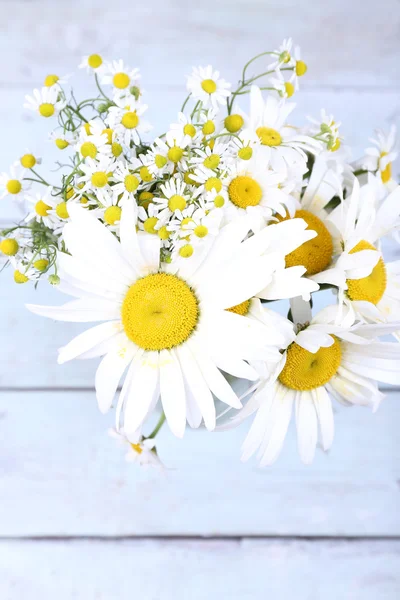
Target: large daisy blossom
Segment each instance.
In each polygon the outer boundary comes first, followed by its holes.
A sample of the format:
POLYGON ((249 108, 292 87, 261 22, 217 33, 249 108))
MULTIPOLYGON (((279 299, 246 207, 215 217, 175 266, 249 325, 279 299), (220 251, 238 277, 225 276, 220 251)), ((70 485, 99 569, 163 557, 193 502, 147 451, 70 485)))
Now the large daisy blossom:
POLYGON ((232 418, 221 430, 235 426, 245 418, 255 413, 255 417, 242 448, 242 460, 248 460, 256 451, 261 466, 266 466, 274 462, 280 454, 292 415, 295 410, 299 454, 303 462, 309 463, 313 460, 318 440, 325 451, 331 448, 334 437, 334 422, 332 401, 336 400, 347 406, 356 405, 369 407, 373 410, 377 409, 383 397, 378 388, 376 381, 392 384, 400 384, 400 348, 398 344, 379 341, 379 337, 393 330, 395 325, 369 325, 356 322, 354 312, 348 309, 341 322, 337 324, 337 306, 331 306, 322 310, 308 323, 298 325, 296 338, 289 343, 278 365, 269 377, 265 378, 241 413, 232 418))
MULTIPOLYGON (((136 233, 133 202, 123 206, 120 227, 120 242, 98 221, 78 206, 71 207, 71 222, 65 226, 63 236, 71 255, 60 253, 58 257, 63 291, 79 298, 60 307, 28 306, 32 312, 58 320, 83 322, 106 321, 79 335, 59 351, 59 362, 63 363, 73 359, 104 355, 96 374, 96 388, 99 407, 104 412, 110 408, 123 372, 129 368, 118 402, 117 421, 121 416, 127 433, 137 430, 157 403, 159 395, 170 427, 176 436, 183 436, 186 420, 193 426, 198 426, 202 418, 209 430, 215 427, 215 407, 212 394, 225 403, 236 408, 241 406, 239 399, 219 370, 255 381, 257 373, 244 361, 268 340, 269 332, 265 326, 228 310, 260 292, 271 280, 274 269, 274 253, 267 250, 268 228, 258 235, 244 241, 248 229, 245 221, 230 225, 221 232, 206 258, 200 265, 183 263, 177 270, 160 264, 160 242, 156 236, 136 233)), ((292 233, 301 238, 305 223, 293 220, 291 224, 292 233)), ((286 225, 274 225, 282 229, 286 225)))

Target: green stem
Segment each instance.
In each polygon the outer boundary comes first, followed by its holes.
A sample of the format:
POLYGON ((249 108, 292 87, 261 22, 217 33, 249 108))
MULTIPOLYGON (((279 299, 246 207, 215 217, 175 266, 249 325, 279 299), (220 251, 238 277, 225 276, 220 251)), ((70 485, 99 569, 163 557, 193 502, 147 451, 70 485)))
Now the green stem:
POLYGON ((187 103, 189 100, 191 96, 191 93, 189 93, 189 94, 185 100, 181 108, 181 111, 179 112, 183 112, 185 108, 187 103))
POLYGON ((154 439, 162 427, 166 419, 165 413, 163 411, 160 416, 159 420, 150 435, 145 438, 147 439, 154 439))
POLYGON ((247 70, 250 65, 251 64, 259 58, 266 55, 277 55, 277 53, 276 52, 268 51, 269 52, 264 52, 257 55, 248 61, 245 65, 243 69, 242 76, 242 80, 244 83, 246 72, 247 70))
POLYGON ((81 114, 79 110, 76 109, 69 104, 67 106, 68 110, 69 109, 77 115, 80 119, 86 123, 88 123, 88 120, 81 114))
POLYGON ((104 98, 109 102, 111 102, 111 101, 106 95, 103 91, 101 87, 99 82, 97 73, 95 73, 95 82, 98 89, 100 93, 103 97, 104 98))
POLYGON ((29 170, 37 177, 41 180, 44 185, 50 186, 50 185, 47 181, 43 179, 43 177, 32 168, 29 170))

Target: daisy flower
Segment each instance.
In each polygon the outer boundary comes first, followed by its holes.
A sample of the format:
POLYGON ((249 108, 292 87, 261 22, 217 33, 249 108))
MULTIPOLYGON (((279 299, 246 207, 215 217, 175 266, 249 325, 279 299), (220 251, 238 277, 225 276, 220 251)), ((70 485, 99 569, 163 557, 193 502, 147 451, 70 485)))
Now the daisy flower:
POLYGON ((225 103, 228 96, 230 96, 230 84, 220 78, 219 72, 213 70, 212 66, 193 68, 192 72, 187 81, 187 88, 194 100, 200 100, 205 108, 211 107, 216 110, 217 110, 219 106, 225 103))
POLYGON ((15 283, 19 284, 23 284, 29 281, 36 281, 40 275, 40 271, 33 266, 30 255, 21 257, 14 256, 10 257, 10 262, 14 270, 13 278, 15 283))
POLYGON ((375 145, 366 149, 366 156, 362 159, 361 163, 363 167, 370 171, 379 172, 381 179, 384 184, 388 183, 392 178, 392 163, 396 160, 398 153, 396 150, 396 128, 393 124, 388 135, 386 135, 380 130, 376 130, 376 139, 369 139, 375 145))
POLYGON ((79 191, 79 195, 81 196, 87 192, 92 192, 101 203, 108 206, 110 203, 110 196, 112 196, 112 192, 110 184, 113 180, 113 173, 115 166, 114 158, 103 155, 100 155, 99 160, 94 160, 90 157, 86 158, 85 163, 82 163, 79 168, 84 174, 76 180, 78 184, 83 184, 79 191))
POLYGON ((29 187, 30 182, 25 180, 24 177, 25 170, 19 162, 15 162, 10 168, 9 173, 4 172, 0 174, 0 199, 1 199, 8 195, 12 196, 15 200, 21 200, 24 193, 29 187))
POLYGON ((275 55, 275 59, 268 66, 268 70, 275 70, 279 69, 282 65, 289 66, 293 66, 293 58, 291 54, 293 43, 292 39, 288 38, 283 40, 282 44, 277 48, 279 49, 274 50, 272 54, 275 55))
POLYGON ((118 445, 128 447, 128 450, 125 456, 126 462, 133 462, 137 463, 141 466, 148 467, 154 467, 160 469, 164 469, 164 466, 157 454, 155 446, 156 443, 154 439, 147 438, 145 439, 139 434, 133 437, 131 435, 128 439, 123 430, 118 431, 112 427, 108 433, 113 438, 117 441, 118 445))
POLYGON ((366 325, 355 321, 353 311, 349 310, 340 324, 337 324, 337 306, 329 306, 321 311, 308 323, 298 325, 295 339, 288 345, 275 372, 263 381, 241 414, 235 417, 225 428, 236 425, 251 413, 257 413, 242 448, 242 461, 248 460, 257 450, 260 466, 267 466, 274 462, 281 452, 294 407, 295 411, 299 453, 303 463, 312 463, 319 436, 322 448, 326 451, 330 449, 334 436, 333 399, 347 406, 354 405, 367 406, 376 411, 384 395, 378 390, 377 381, 393 384, 400 384, 400 348, 399 344, 382 342, 377 338, 394 329, 394 325, 366 325))
POLYGON ((173 177, 164 184, 160 186, 160 190, 165 197, 154 197, 153 201, 159 210, 159 217, 162 219, 167 219, 173 215, 177 211, 183 211, 187 206, 189 199, 186 189, 186 185, 184 181, 178 177, 173 177))
POLYGON ((44 86, 49 88, 54 87, 58 87, 59 91, 61 90, 61 86, 67 83, 69 78, 70 78, 70 75, 66 75, 62 77, 57 76, 59 75, 54 74, 50 74, 45 77, 43 84, 44 86))
POLYGON ((75 146, 75 150, 79 153, 81 157, 85 159, 89 157, 95 159, 101 155, 105 155, 109 156, 111 153, 111 146, 109 143, 109 138, 107 132, 103 126, 93 121, 88 122, 89 128, 81 127, 79 139, 75 146), (90 133, 86 132, 88 128, 90 133))
POLYGON ((136 86, 140 77, 139 69, 136 68, 132 69, 126 65, 125 65, 123 60, 118 60, 107 63, 105 66, 104 72, 102 76, 101 83, 105 84, 109 84, 113 86, 117 95, 125 94, 124 95, 130 94, 130 88, 136 86))
POLYGON ((49 139, 56 145, 59 150, 64 150, 76 142, 76 136, 72 132, 64 133, 60 130, 55 130, 49 134, 49 139))
POLYGON ((36 165, 40 165, 42 161, 41 157, 38 156, 30 150, 26 149, 24 153, 20 158, 19 161, 21 165, 24 169, 31 169, 35 167, 36 165))
POLYGON ((286 124, 286 120, 295 107, 295 103, 289 103, 270 94, 264 102, 260 88, 253 85, 250 92, 250 114, 245 119, 245 126, 255 132, 260 139, 262 152, 265 160, 270 162, 271 167, 278 172, 286 172, 289 167, 303 174, 307 171, 307 160, 306 151, 314 153, 321 149, 320 143, 306 135, 299 134, 295 128, 286 124))
POLYGON ((218 170, 223 171, 232 163, 232 152, 230 143, 223 143, 215 143, 212 148, 208 146, 201 148, 194 149, 194 155, 190 160, 190 166, 195 166, 193 167, 201 166, 212 171, 218 170))
POLYGON ((280 228, 282 237, 290 229, 293 237, 302 238, 308 235, 301 220, 272 226, 249 239, 245 239, 249 230, 243 220, 222 229, 215 243, 200 265, 189 261, 177 265, 160 263, 160 242, 157 236, 137 232, 133 203, 126 203, 122 211, 120 227, 120 241, 97 220, 79 206, 71 207, 71 222, 64 227, 63 237, 70 254, 58 253, 59 274, 64 291, 79 298, 60 307, 29 306, 32 312, 58 320, 70 322, 104 322, 81 334, 60 350, 59 364, 77 358, 104 356, 96 373, 97 397, 100 409, 104 412, 110 408, 123 373, 128 370, 117 405, 117 423, 121 421, 126 434, 136 431, 154 409, 160 397, 169 427, 180 438, 184 433, 186 421, 197 427, 203 418, 207 429, 214 429, 216 416, 213 395, 229 406, 240 408, 241 402, 219 369, 236 377, 257 380, 258 374, 246 361, 247 354, 253 356, 255 351, 266 343, 269 333, 265 325, 228 310, 252 297, 270 281, 277 260, 285 260, 274 245, 272 252, 265 245, 272 239, 268 230, 280 228))
POLYGON ((83 57, 81 63, 79 64, 79 68, 85 68, 89 72, 93 72, 97 73, 102 71, 104 68, 104 64, 102 56, 98 54, 90 54, 92 55, 87 55, 83 57))
POLYGON ((238 161, 229 169, 226 177, 222 178, 222 183, 230 201, 224 208, 228 220, 246 215, 251 219, 255 232, 265 225, 275 211, 285 216, 288 205, 290 208, 295 201, 279 188, 284 178, 281 174, 266 169, 264 161, 255 159, 247 161, 238 161))
POLYGON ((31 208, 25 220, 28 223, 35 220, 39 223, 42 223, 51 229, 55 229, 59 222, 59 219, 53 210, 60 200, 52 196, 53 188, 51 187, 47 187, 44 193, 37 193, 33 195, 26 195, 25 198, 28 204, 31 208))
POLYGON ((33 96, 27 95, 24 107, 36 112, 41 116, 47 118, 55 116, 66 106, 66 102, 60 95, 60 91, 57 85, 52 87, 44 87, 40 90, 36 89, 33 90, 33 96))
POLYGON ((368 184, 360 188, 356 181, 349 204, 340 210, 340 205, 331 213, 330 218, 338 230, 343 232, 341 242, 347 254, 347 260, 354 263, 354 271, 360 270, 358 277, 352 277, 350 272, 347 276, 345 289, 340 299, 351 305, 358 317, 373 323, 398 321, 400 306, 400 260, 389 263, 385 262, 379 247, 381 238, 400 228, 399 206, 400 202, 400 186, 396 187, 377 208, 374 196, 374 189, 368 184), (362 255, 371 257, 370 261, 360 260, 362 255))
POLYGON ((170 128, 171 132, 178 132, 179 137, 188 136, 192 138, 193 142, 197 141, 201 134, 201 129, 197 127, 193 124, 193 119, 189 116, 185 115, 183 112, 179 112, 178 117, 178 123, 171 124, 170 128))
POLYGON ((139 103, 133 97, 129 98, 115 99, 115 106, 111 106, 108 111, 107 115, 105 119, 110 128, 114 130, 117 135, 125 146, 130 147, 131 142, 138 145, 140 142, 140 135, 151 130, 149 123, 141 118, 147 109, 147 105, 139 103))
POLYGON ((136 193, 137 189, 140 184, 140 180, 138 176, 132 172, 130 168, 120 163, 118 163, 113 175, 115 184, 112 187, 112 191, 115 203, 119 203, 122 205, 124 201, 132 201, 136 204, 136 193))
POLYGON ((154 164, 147 163, 151 173, 157 174, 163 173, 173 173, 175 169, 184 170, 188 170, 188 161, 187 163, 188 150, 192 140, 189 135, 183 135, 176 131, 169 131, 165 137, 165 141, 160 138, 156 139, 152 150, 153 154, 154 164))

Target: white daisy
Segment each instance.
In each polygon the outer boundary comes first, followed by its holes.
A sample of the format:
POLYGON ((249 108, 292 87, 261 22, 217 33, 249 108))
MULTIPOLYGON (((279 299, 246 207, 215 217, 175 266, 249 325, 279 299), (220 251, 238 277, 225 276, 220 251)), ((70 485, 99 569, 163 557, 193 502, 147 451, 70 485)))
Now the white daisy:
POLYGON ((100 155, 99 160, 94 160, 89 157, 86 158, 85 163, 82 163, 79 168, 83 172, 83 176, 77 178, 77 184, 84 184, 79 190, 80 197, 86 192, 93 193, 102 204, 107 206, 111 204, 110 196, 112 196, 112 192, 110 184, 114 181, 113 176, 113 172, 115 167, 114 158, 103 155, 100 155))
POLYGON ((55 130, 50 133, 49 138, 52 142, 53 141, 59 150, 64 150, 71 145, 75 144, 77 137, 75 133, 69 132, 65 133, 60 130, 55 130))
POLYGON ((111 106, 108 111, 107 115, 105 119, 110 128, 114 130, 118 137, 125 146, 130 147, 131 142, 138 145, 140 142, 140 135, 148 132, 151 128, 148 122, 141 117, 147 109, 147 105, 139 103, 132 97, 129 99, 115 99, 115 106, 111 106))
POLYGON ((113 178, 115 183, 112 187, 112 191, 115 204, 120 203, 121 205, 126 201, 133 201, 136 206, 136 192, 140 184, 140 180, 137 174, 134 174, 131 169, 123 164, 119 163, 113 173, 113 178))
POLYGON ((33 90, 33 96, 27 95, 24 107, 33 110, 43 117, 48 118, 56 115, 66 106, 66 102, 60 94, 60 89, 56 86, 51 87, 44 87, 40 90, 36 89, 33 90))
POLYGON ((160 264, 160 243, 158 237, 136 232, 133 203, 126 203, 123 208, 120 227, 120 241, 97 220, 78 206, 71 207, 71 222, 65 226, 63 234, 69 254, 59 253, 58 260, 61 290, 79 298, 60 307, 29 306, 33 312, 58 320, 81 322, 105 321, 80 335, 60 350, 59 363, 90 356, 104 356, 96 374, 97 401, 103 413, 110 408, 123 372, 129 368, 117 406, 117 424, 122 414, 123 427, 128 434, 137 430, 154 408, 160 395, 167 421, 174 434, 182 437, 187 418, 191 426, 198 426, 203 418, 207 429, 215 428, 215 407, 212 393, 225 404, 237 408, 242 404, 219 369, 233 376, 253 380, 257 379, 257 373, 245 361, 248 354, 252 356, 268 340, 269 332, 265 325, 227 310, 254 296, 271 280, 276 262, 285 261, 274 243, 273 251, 265 247, 271 240, 269 230, 283 228, 302 241, 306 233, 301 220, 271 226, 262 232, 242 242, 249 230, 243 220, 222 229, 206 258, 199 265, 192 261, 176 265, 160 264))
POLYGON ((192 72, 187 81, 187 89, 195 100, 200 100, 205 108, 211 107, 216 110, 221 105, 225 103, 231 92, 229 90, 230 84, 220 78, 218 71, 214 71, 212 66, 193 68, 192 72))
POLYGON ((334 436, 334 426, 332 398, 347 406, 354 405, 367 406, 376 411, 383 397, 377 386, 376 380, 392 384, 400 384, 400 346, 395 343, 379 342, 378 337, 394 329, 393 325, 367 325, 355 322, 353 313, 350 309, 341 323, 337 325, 337 306, 329 306, 323 310, 307 324, 298 326, 295 340, 290 343, 274 373, 263 381, 244 409, 227 425, 219 429, 225 429, 236 425, 249 415, 256 412, 255 418, 243 445, 242 460, 247 460, 257 451, 261 467, 275 462, 282 448, 294 407, 295 408, 299 455, 305 464, 312 463, 319 436, 322 448, 326 451, 330 449, 334 436))
POLYGON ((137 86, 140 76, 139 69, 135 68, 133 69, 124 64, 123 60, 111 61, 105 65, 104 71, 100 83, 112 85, 118 95, 123 94, 130 94, 130 88, 137 86))
POLYGON ((4 172, 0 174, 0 199, 1 199, 8 195, 12 196, 15 200, 22 200, 23 194, 30 186, 30 182, 24 179, 25 170, 19 162, 15 162, 10 168, 9 173, 4 172))
POLYGON ((161 469, 165 468, 157 454, 155 446, 156 443, 154 439, 148 438, 144 439, 138 432, 135 437, 129 436, 129 440, 123 430, 118 431, 112 428, 108 433, 113 438, 122 446, 128 446, 129 448, 125 456, 126 462, 137 462, 140 466, 151 467, 161 469))
POLYGON ((388 135, 386 135, 380 130, 376 130, 376 139, 369 139, 375 145, 366 149, 366 155, 361 161, 362 166, 368 170, 379 173, 383 183, 385 184, 391 181, 392 177, 392 163, 396 160, 398 153, 396 150, 396 128, 393 124, 388 135))
POLYGON ((98 54, 90 54, 92 55, 87 55, 83 57, 81 63, 79 64, 79 68, 85 68, 89 72, 93 72, 97 73, 101 72, 104 68, 104 62, 102 56, 98 54))
POLYGON ((282 44, 272 53, 275 57, 272 63, 268 64, 268 70, 274 70, 279 69, 282 65, 289 66, 293 66, 294 61, 291 54, 293 43, 291 38, 283 40, 282 44))
POLYGON ((165 197, 154 197, 153 202, 159 209, 159 214, 160 218, 165 219, 170 217, 177 211, 183 211, 186 207, 189 200, 189 196, 187 193, 187 187, 184 181, 178 177, 173 177, 164 184, 160 186, 160 190, 165 197))
POLYGON ((59 224, 59 219, 53 210, 60 199, 52 196, 53 188, 49 186, 45 189, 44 193, 37 193, 33 195, 26 195, 25 199, 30 207, 30 211, 24 221, 28 223, 35 220, 39 223, 43 223, 52 230, 59 224))
POLYGON ((308 136, 300 134, 294 127, 286 124, 287 118, 296 106, 294 103, 290 103, 269 94, 265 102, 259 87, 252 85, 250 93, 250 114, 245 120, 245 125, 257 134, 261 143, 261 147, 265 160, 270 161, 271 167, 279 172, 285 172, 289 168, 303 175, 307 170, 307 160, 306 151, 314 153, 321 149, 320 143, 308 136))

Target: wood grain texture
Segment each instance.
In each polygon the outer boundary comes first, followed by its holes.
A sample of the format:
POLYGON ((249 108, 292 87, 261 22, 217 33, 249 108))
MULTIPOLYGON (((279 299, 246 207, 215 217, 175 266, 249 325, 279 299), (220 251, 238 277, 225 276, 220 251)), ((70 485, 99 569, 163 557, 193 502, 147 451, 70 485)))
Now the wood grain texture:
POLYGON ((229 80, 238 76, 234 66, 263 51, 274 48, 285 38, 292 36, 297 44, 301 45, 308 64, 310 84, 337 86, 344 84, 352 87, 367 86, 399 86, 400 80, 397 57, 400 46, 398 31, 400 20, 398 0, 386 0, 382 11, 374 0, 308 0, 300 4, 294 0, 205 0, 195 4, 182 0, 153 0, 147 3, 135 1, 128 3, 124 0, 64 0, 51 1, 1 0, 2 14, 0 52, 3 56, 0 83, 4 85, 37 84, 49 71, 68 74, 82 55, 98 51, 110 58, 122 57, 147 71, 146 88, 151 78, 164 85, 179 85, 189 66, 197 63, 218 65, 229 80))
POLYGON ((210 433, 204 430, 187 432, 183 441, 173 437, 165 428, 157 445, 160 455, 169 469, 164 476, 154 471, 146 471, 123 461, 123 453, 106 434, 106 428, 112 424, 113 415, 101 416, 93 393, 48 393, 0 393, 0 535, 5 536, 40 536, 87 535, 91 536, 162 535, 239 536, 251 535, 358 536, 395 536, 400 534, 399 501, 400 458, 397 438, 400 415, 400 393, 390 393, 376 415, 364 409, 341 409, 336 416, 336 434, 333 448, 329 456, 319 452, 312 467, 304 467, 297 456, 294 426, 290 430, 283 454, 275 467, 259 470, 254 461, 243 465, 239 462, 240 448, 248 425, 227 433, 210 433))
POLYGON ((345 543, 337 541, 315 542, 302 541, 246 540, 238 541, 142 541, 106 542, 97 541, 23 542, 0 542, 0 596, 6 600, 19 600, 28 596, 30 600, 129 600, 133 597, 140 597, 146 600, 216 600, 228 598, 235 600, 262 600, 266 598, 308 600, 398 600, 400 593, 400 542, 383 541, 377 542, 370 541, 345 543))

